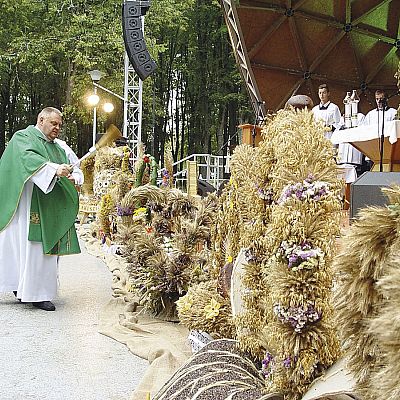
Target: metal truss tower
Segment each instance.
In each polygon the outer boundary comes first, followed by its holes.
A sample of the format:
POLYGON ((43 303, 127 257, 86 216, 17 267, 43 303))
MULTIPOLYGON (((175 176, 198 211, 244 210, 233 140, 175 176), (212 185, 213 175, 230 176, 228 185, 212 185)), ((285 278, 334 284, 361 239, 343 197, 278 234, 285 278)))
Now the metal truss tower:
POLYGON ((234 0, 222 0, 221 2, 224 10, 225 19, 226 23, 233 47, 235 57, 239 66, 240 72, 249 93, 251 102, 256 116, 256 121, 259 122, 263 120, 266 115, 266 112, 264 103, 261 99, 261 96, 254 76, 251 67, 249 59, 240 27, 238 23, 239 19, 237 13, 234 0))
POLYGON ((126 53, 125 52, 124 71, 124 121, 123 136, 127 138, 129 147, 131 148, 133 160, 134 163, 138 159, 139 151, 139 146, 141 142, 142 134, 141 136, 142 126, 142 107, 143 83, 132 66, 126 53))

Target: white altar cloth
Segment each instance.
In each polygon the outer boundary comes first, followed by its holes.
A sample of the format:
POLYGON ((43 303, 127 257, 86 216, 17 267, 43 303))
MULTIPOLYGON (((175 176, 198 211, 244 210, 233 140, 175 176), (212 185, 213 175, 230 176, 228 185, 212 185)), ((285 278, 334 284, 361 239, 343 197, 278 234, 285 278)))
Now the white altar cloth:
MULTIPOLYGON (((362 125, 355 128, 351 128, 343 130, 335 130, 332 135, 331 140, 333 144, 348 143, 360 142, 372 140, 380 138, 381 132, 378 132, 378 124, 374 124, 370 125, 362 125)), ((394 144, 400 136, 400 120, 395 120, 393 121, 385 121, 384 128, 384 137, 388 137, 389 143, 394 144)))

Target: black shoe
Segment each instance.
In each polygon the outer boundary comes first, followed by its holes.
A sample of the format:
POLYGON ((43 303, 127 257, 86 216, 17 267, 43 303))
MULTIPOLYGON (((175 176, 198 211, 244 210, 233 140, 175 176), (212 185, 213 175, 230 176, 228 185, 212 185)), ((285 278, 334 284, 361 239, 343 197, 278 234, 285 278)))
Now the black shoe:
POLYGON ((13 293, 17 300, 21 303, 24 303, 20 301, 22 300, 21 299, 17 297, 17 291, 13 291, 13 293))
POLYGON ((47 311, 54 311, 55 309, 55 308, 54 304, 50 301, 43 301, 39 302, 32 302, 32 305, 37 308, 47 311))

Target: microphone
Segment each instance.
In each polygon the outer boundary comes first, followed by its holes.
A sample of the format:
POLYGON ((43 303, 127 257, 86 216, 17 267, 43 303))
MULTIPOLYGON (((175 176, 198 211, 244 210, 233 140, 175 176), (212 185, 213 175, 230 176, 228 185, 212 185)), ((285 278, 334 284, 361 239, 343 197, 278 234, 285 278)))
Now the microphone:
POLYGON ((385 109, 387 106, 387 99, 388 98, 384 97, 377 100, 378 109, 385 109))

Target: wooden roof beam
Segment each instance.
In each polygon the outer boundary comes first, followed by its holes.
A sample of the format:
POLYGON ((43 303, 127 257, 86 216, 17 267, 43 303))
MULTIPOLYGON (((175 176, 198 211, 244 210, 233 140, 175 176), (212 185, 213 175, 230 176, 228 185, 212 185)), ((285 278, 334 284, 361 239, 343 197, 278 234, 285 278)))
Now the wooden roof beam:
POLYGON ((286 3, 287 10, 288 9, 293 9, 294 11, 300 8, 305 2, 310 1, 308 0, 298 0, 294 6, 292 0, 287 0, 286 3))
POLYGON ((400 38, 400 21, 399 19, 399 24, 397 34, 397 38, 395 39, 399 40, 400 38))
POLYGON ((277 106, 276 108, 277 110, 281 109, 285 105, 287 101, 298 89, 304 81, 303 79, 299 79, 291 88, 277 106))
POLYGON ((285 13, 286 9, 285 8, 275 4, 262 2, 263 1, 242 0, 237 8, 240 9, 253 9, 260 10, 277 12, 281 13, 285 13))
POLYGON ((324 83, 328 81, 340 86, 355 87, 359 87, 359 82, 352 80, 343 79, 328 77, 326 75, 318 74, 314 74, 316 73, 312 74, 312 79, 319 81, 324 82, 324 83))
MULTIPOLYGON (((310 13, 308 12, 298 11, 294 14, 309 20, 309 19, 320 22, 329 26, 342 30, 345 28, 343 23, 332 18, 317 14, 310 13)), ((393 45, 394 39, 389 36, 383 34, 371 27, 367 29, 361 28, 352 23, 352 31, 372 37, 393 45)))
MULTIPOLYGON (((387 43, 393 44, 394 39, 377 31, 371 27, 368 29, 361 28, 357 26, 368 15, 386 3, 387 3, 393 0, 382 0, 357 19, 353 21, 347 22, 352 24, 352 30, 359 33, 381 40, 387 43)), ((320 22, 339 29, 344 29, 344 23, 333 18, 318 14, 315 14, 298 10, 307 0, 300 0, 292 9, 296 11, 294 15, 320 22)), ((285 14, 287 9, 278 5, 259 1, 246 0, 242 0, 238 8, 254 9, 275 12, 285 14)), ((351 0, 346 0, 346 23, 351 11, 351 0)))
POLYGON ((357 51, 352 35, 350 35, 350 41, 353 52, 357 70, 360 81, 361 82, 365 82, 365 77, 362 65, 361 64, 359 56, 357 53, 357 51))
POLYGON ((272 70, 282 72, 291 75, 303 76, 304 75, 304 71, 288 68, 272 65, 268 64, 264 64, 251 62, 251 66, 257 68, 261 69, 272 70))
POLYGON ((346 0, 346 3, 345 8, 346 6, 345 14, 345 18, 346 24, 352 23, 351 22, 352 15, 351 4, 351 0, 346 0))
POLYGON ((377 63, 375 67, 367 76, 365 80, 365 81, 368 85, 376 76, 382 68, 388 61, 389 58, 395 53, 397 49, 394 47, 392 47, 388 52, 384 58, 378 63, 377 63))
POLYGON ((251 60, 260 50, 264 44, 268 39, 283 23, 286 20, 287 16, 283 15, 275 21, 264 33, 261 37, 248 52, 248 55, 251 60))
MULTIPOLYGON (((314 80, 323 81, 329 81, 336 84, 343 86, 347 86, 358 87, 360 82, 352 80, 333 78, 323 74, 311 73, 311 79, 307 79, 306 81, 314 80)), ((290 69, 272 65, 267 64, 255 63, 251 63, 252 68, 282 72, 288 75, 301 76, 304 81, 304 72, 299 70, 294 69, 290 69)))
POLYGON ((342 31, 332 39, 325 47, 318 56, 312 63, 309 69, 310 72, 314 72, 315 70, 321 63, 330 52, 339 42, 346 34, 344 31, 342 31))
POLYGON ((334 27, 334 28, 343 29, 344 24, 341 22, 333 18, 324 16, 322 15, 301 11, 297 11, 295 15, 309 20, 310 19, 316 21, 321 22, 324 24, 334 27))
POLYGON ((312 80, 310 79, 309 79, 305 82, 307 82, 307 85, 311 95, 318 92, 315 89, 315 87, 312 80))
POLYGON ((353 26, 352 31, 371 37, 382 41, 388 44, 394 45, 393 44, 395 40, 395 39, 391 37, 372 30, 370 29, 372 28, 367 29, 361 28, 357 26, 353 26))
POLYGON ((310 0, 300 0, 295 4, 291 6, 292 2, 291 0, 287 0, 286 3, 287 8, 282 7, 276 4, 268 3, 260 1, 246 0, 241 0, 237 8, 250 9, 257 9, 257 10, 261 9, 267 11, 280 12, 284 13, 288 8, 292 8, 293 10, 297 10, 305 3, 310 0))
POLYGON ((293 7, 294 11, 295 10, 299 9, 302 5, 308 1, 309 0, 299 0, 293 7))
POLYGON ((304 72, 308 70, 307 64, 303 47, 302 46, 300 38, 298 32, 296 24, 295 19, 291 18, 289 18, 289 25, 292 36, 294 40, 294 42, 297 52, 301 68, 302 68, 304 72))
MULTIPOLYGON (((280 18, 273 23, 269 28, 253 46, 253 47, 248 50, 248 55, 251 60, 254 57, 273 33, 285 22, 286 18, 288 18, 285 14, 286 10, 291 8, 292 2, 291 0, 287 0, 286 5, 287 5, 287 9, 278 6, 274 5, 269 5, 265 3, 255 2, 251 2, 251 4, 248 4, 245 2, 240 3, 240 8, 253 8, 262 9, 268 11, 282 12, 283 14, 280 18)), ((301 0, 293 6, 293 10, 296 10, 304 4, 307 0, 301 0)), ((293 19, 289 17, 289 20, 293 19)))

